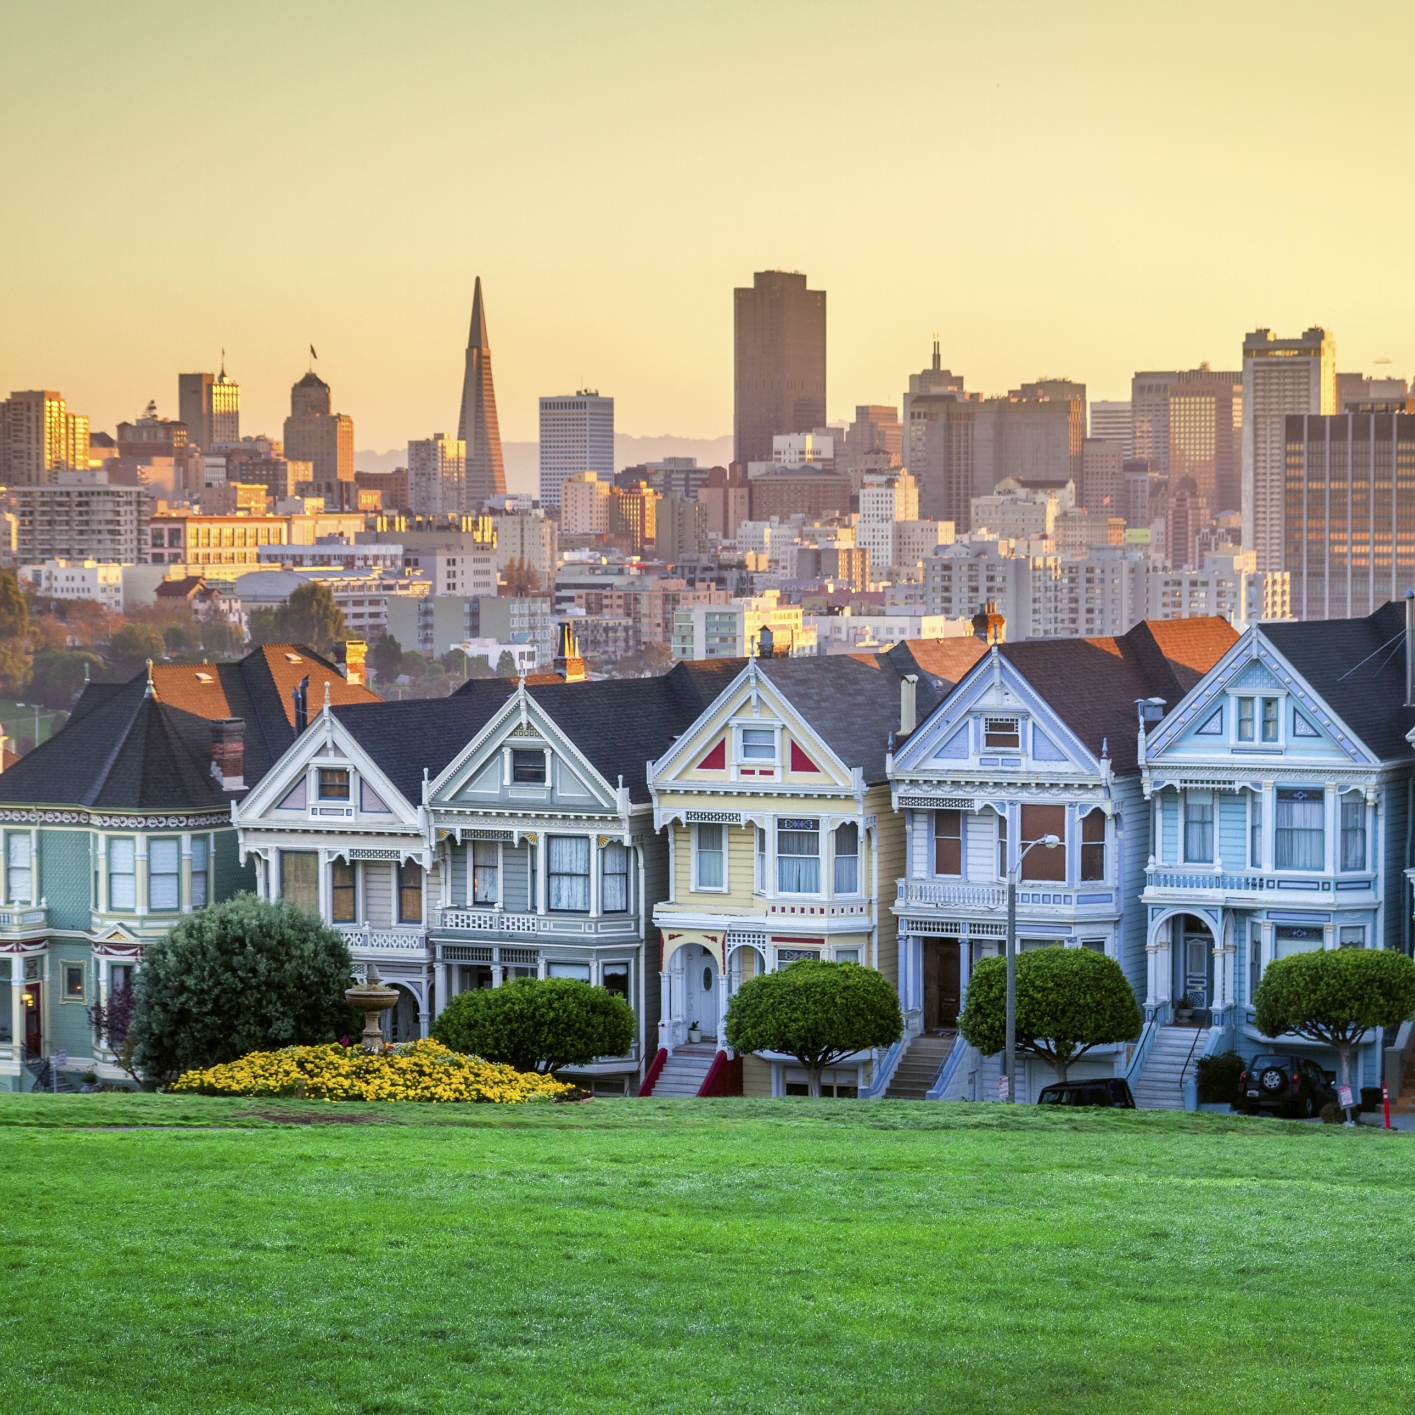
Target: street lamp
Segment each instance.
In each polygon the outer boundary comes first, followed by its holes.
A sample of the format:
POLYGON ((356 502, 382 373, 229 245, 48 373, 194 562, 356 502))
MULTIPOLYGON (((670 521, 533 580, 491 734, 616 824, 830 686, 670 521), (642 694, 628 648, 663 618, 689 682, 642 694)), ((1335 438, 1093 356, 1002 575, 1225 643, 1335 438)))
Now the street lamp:
POLYGON ((1006 1102, 1015 1102, 1016 953, 1016 890, 1020 868, 1027 854, 1038 845, 1054 850, 1062 843, 1056 834, 1048 834, 1029 843, 1020 853, 1008 871, 1007 881, 1006 968, 1006 1017, 1004 1071, 1006 1082, 1006 1102))

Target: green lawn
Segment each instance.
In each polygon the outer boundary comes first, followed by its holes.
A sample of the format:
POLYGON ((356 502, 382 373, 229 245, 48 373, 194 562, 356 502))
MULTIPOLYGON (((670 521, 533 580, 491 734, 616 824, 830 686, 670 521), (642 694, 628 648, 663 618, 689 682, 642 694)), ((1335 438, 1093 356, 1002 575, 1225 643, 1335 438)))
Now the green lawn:
POLYGON ((175 1412, 730 1411, 1411 1410, 1415 1380, 1408 1310, 1415 1285, 1415 1136, 1204 1115, 1049 1113, 995 1106, 843 1101, 594 1102, 562 1107, 345 1106, 146 1097, 0 1096, 0 1393, 14 1412, 175 1412))

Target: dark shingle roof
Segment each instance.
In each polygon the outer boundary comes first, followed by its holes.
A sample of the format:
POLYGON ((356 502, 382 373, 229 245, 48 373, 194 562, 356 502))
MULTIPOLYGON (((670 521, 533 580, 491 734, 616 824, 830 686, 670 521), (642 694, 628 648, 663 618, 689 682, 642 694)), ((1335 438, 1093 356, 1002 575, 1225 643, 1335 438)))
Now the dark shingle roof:
POLYGON ((1415 710, 1405 706, 1405 608, 1402 602, 1389 602, 1368 617, 1342 620, 1264 623, 1259 631, 1356 735, 1380 760, 1410 761, 1413 751, 1404 736, 1415 727, 1415 710))
POLYGON ((1167 714, 1238 638, 1230 623, 1215 617, 1159 622, 1142 621, 1124 635, 1113 638, 1033 640, 999 645, 999 651, 1097 757, 1106 748, 1116 773, 1132 772, 1138 768, 1138 716, 1135 699, 1163 697, 1167 714))

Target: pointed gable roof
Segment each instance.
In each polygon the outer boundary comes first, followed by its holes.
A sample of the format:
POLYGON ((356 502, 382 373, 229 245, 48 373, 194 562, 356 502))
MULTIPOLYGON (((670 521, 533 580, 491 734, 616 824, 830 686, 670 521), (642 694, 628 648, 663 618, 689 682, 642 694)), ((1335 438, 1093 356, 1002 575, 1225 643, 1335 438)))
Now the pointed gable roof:
POLYGON ((210 774, 212 720, 243 718, 246 788, 254 786, 295 739, 292 690, 308 674, 311 716, 323 702, 324 684, 329 682, 331 702, 379 701, 369 689, 349 684, 330 661, 299 644, 263 645, 238 662, 153 665, 150 696, 146 670, 125 684, 88 684, 64 729, 0 775, 0 801, 131 809, 196 809, 222 805, 242 793, 225 792, 210 774))
POLYGON ((1415 710, 1405 706, 1405 606, 1392 600, 1365 618, 1316 621, 1263 622, 1258 631, 1380 761, 1409 761, 1414 753, 1405 735, 1415 728, 1415 710))
POLYGON ((1142 621, 1121 637, 1033 640, 999 645, 998 651, 1098 758, 1106 746, 1117 774, 1138 769, 1138 720, 1135 699, 1161 696, 1169 713, 1239 637, 1227 620, 1208 617, 1167 621, 1142 621))

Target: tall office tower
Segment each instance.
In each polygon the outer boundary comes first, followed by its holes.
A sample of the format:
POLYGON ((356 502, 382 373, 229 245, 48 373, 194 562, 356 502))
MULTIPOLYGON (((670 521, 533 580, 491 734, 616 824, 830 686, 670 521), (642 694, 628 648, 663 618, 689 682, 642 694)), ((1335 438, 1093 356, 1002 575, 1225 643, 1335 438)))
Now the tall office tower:
POLYGON ((57 470, 62 468, 87 469, 89 457, 89 425, 87 416, 69 413, 64 398, 58 392, 42 390, 12 392, 9 399, 0 404, 0 485, 13 486, 53 484, 57 470))
POLYGON ((1198 569, 1198 535, 1208 523, 1209 510, 1194 477, 1186 476, 1170 484, 1166 517, 1166 553, 1171 569, 1198 569))
POLYGON ((1336 374, 1333 336, 1314 326, 1295 339, 1278 339, 1263 327, 1246 336, 1243 344, 1241 501, 1243 546, 1256 552, 1258 572, 1281 570, 1285 567, 1285 416, 1336 413, 1336 374))
MULTIPOLYGON (((1028 423, 1042 424, 1047 419, 1026 413, 1026 405, 1033 403, 1064 404, 1067 408, 1067 449, 1069 460, 1069 476, 1060 477, 1062 481, 1070 480, 1079 484, 1082 472, 1082 444, 1086 435, 1086 392, 1084 384, 1062 379, 1042 379, 1022 386, 1008 394, 1015 407, 1009 414, 1009 422, 1019 427, 1028 423)), ((1005 475, 1018 475, 1016 471, 1008 470, 1005 475)))
POLYGON ((1090 421, 1089 434, 1092 438, 1120 442, 1123 447, 1123 455, 1128 458, 1134 455, 1132 429, 1132 405, 1130 401, 1091 401, 1090 406, 1090 421))
POLYGON ((466 509, 472 510, 493 496, 506 494, 505 475, 491 364, 491 354, 478 275, 475 282, 469 339, 465 359, 464 383, 457 435, 466 447, 465 492, 466 509))
POLYGON ((1192 476, 1211 514, 1240 511, 1241 499, 1240 477, 1242 413, 1242 375, 1237 372, 1214 371, 1204 362, 1197 369, 1178 372, 1168 388, 1168 477, 1173 484, 1192 476))
POLYGON ((1091 436, 1083 444, 1083 469, 1081 482, 1077 489, 1077 503, 1090 512, 1110 516, 1126 516, 1124 473, 1124 445, 1119 439, 1091 436))
POLYGON ((539 401, 539 488, 541 506, 548 509, 559 508, 563 481, 572 475, 592 470, 600 480, 612 481, 614 474, 614 401, 612 397, 601 397, 596 390, 579 390, 574 396, 542 397, 539 401))
POLYGON ((409 509, 415 514, 430 515, 458 514, 476 508, 467 504, 465 493, 465 443, 459 439, 448 439, 444 433, 436 433, 431 439, 409 442, 407 472, 409 509))
POLYGON ((1290 415, 1283 419, 1285 469, 1284 534, 1294 616, 1300 619, 1344 618, 1368 614, 1415 586, 1415 415, 1405 413, 1405 398, 1367 402, 1336 415, 1290 415))
POLYGON ((734 461, 743 463, 772 461, 772 436, 810 431, 826 423, 826 292, 808 290, 806 275, 777 271, 755 272, 753 287, 734 289, 734 461))
POLYGON ((220 374, 198 373, 179 374, 179 420, 187 426, 189 439, 208 453, 215 445, 239 442, 240 385, 226 375, 223 362, 220 374))
MULTIPOLYGON (((959 401, 965 400, 964 377, 942 368, 939 340, 934 338, 931 367, 909 376, 909 387, 903 398, 902 436, 900 454, 904 464, 916 478, 920 478, 921 468, 912 467, 910 459, 915 453, 912 407, 915 397, 927 394, 954 394, 959 401)), ((918 430, 917 455, 922 456, 924 429, 918 430)))
MULTIPOLYGON (((908 437, 910 472, 919 485, 919 514, 926 519, 952 521, 958 533, 971 528, 971 501, 977 490, 978 479, 975 466, 977 423, 986 405, 952 390, 907 394, 909 410, 908 437)), ((990 479, 985 490, 990 492, 994 483, 990 479)))
POLYGON ((291 414, 284 422, 284 454, 290 461, 304 461, 313 464, 314 495, 325 497, 330 510, 355 505, 353 422, 347 415, 331 413, 331 389, 311 370, 291 388, 291 414))
POLYGON ((1178 379, 1177 371, 1147 371, 1135 373, 1132 378, 1131 416, 1132 436, 1130 456, 1149 459, 1152 470, 1167 478, 1169 470, 1169 404, 1170 388, 1178 379))

